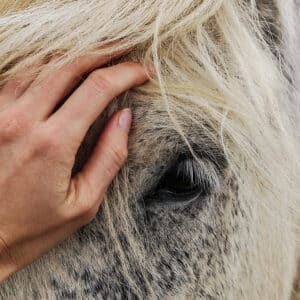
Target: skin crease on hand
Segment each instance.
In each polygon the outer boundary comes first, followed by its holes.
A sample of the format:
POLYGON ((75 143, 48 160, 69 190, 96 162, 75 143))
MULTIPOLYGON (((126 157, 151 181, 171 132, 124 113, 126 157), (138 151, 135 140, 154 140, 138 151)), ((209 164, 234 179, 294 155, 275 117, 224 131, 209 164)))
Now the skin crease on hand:
POLYGON ((90 222, 95 216, 101 203, 102 196, 126 159, 128 134, 131 124, 131 111, 127 109, 117 112, 112 116, 101 135, 90 159, 80 173, 71 179, 71 170, 75 160, 76 153, 88 129, 98 116, 115 96, 148 80, 147 71, 140 63, 128 62, 101 69, 94 69, 110 61, 105 57, 94 56, 82 57, 47 76, 42 73, 32 82, 22 77, 11 80, 0 91, 0 166, 0 281, 26 266, 56 245, 80 227, 90 222), (56 112, 52 113, 57 104, 78 84, 77 78, 91 71, 87 79, 79 86, 56 112), (72 126, 68 126, 69 120, 72 120, 72 126), (59 128, 65 128, 64 132, 59 128))

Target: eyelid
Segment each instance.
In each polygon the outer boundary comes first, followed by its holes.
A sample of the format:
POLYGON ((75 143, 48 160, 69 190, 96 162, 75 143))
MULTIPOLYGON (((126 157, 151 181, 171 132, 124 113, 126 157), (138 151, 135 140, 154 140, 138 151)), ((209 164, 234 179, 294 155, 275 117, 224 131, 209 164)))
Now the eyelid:
POLYGON ((201 160, 197 161, 192 158, 185 158, 169 169, 164 175, 161 179, 156 189, 157 196, 163 198, 179 198, 184 196, 187 197, 196 195, 199 196, 202 194, 209 194, 213 191, 219 190, 220 186, 219 175, 214 164, 206 159, 201 160), (176 193, 176 189, 174 189, 174 186, 168 186, 169 178, 173 178, 174 174, 179 178, 185 178, 189 184, 189 188, 185 191, 180 192, 176 193))
POLYGON ((191 180, 191 184, 197 186, 209 183, 214 190, 219 190, 220 186, 219 175, 220 175, 214 163, 207 159, 199 159, 198 161, 193 158, 186 158, 178 164, 177 169, 177 176, 182 175, 187 177, 191 180))

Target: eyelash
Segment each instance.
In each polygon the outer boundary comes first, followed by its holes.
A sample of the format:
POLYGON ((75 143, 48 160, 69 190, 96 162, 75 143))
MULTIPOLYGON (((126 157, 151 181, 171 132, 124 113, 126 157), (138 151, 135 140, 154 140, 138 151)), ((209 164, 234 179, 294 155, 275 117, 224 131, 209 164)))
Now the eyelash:
POLYGON ((149 204, 153 202, 157 204, 168 205, 171 203, 188 203, 201 197, 204 197, 218 190, 220 185, 218 172, 214 164, 209 159, 202 159, 198 161, 192 158, 180 158, 175 165, 170 168, 165 173, 160 180, 155 190, 155 192, 150 195, 148 203, 149 204))

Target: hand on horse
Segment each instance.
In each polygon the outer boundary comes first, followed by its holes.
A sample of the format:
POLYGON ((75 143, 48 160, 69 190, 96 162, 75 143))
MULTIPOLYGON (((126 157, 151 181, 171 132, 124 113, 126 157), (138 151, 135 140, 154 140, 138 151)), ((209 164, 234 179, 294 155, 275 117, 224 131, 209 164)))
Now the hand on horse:
POLYGON ((114 97, 135 86, 142 84, 148 79, 147 72, 139 63, 127 62, 110 67, 95 69, 109 61, 107 57, 94 56, 82 57, 49 74, 42 72, 32 81, 25 75, 7 82, 0 91, 0 245, 0 281, 26 266, 56 245, 80 227, 90 222, 96 215, 104 193, 126 159, 128 134, 131 124, 131 112, 127 109, 116 112, 111 118, 102 133, 89 160, 83 168, 75 177, 70 176, 77 151, 90 126, 114 97), (53 112, 59 103, 77 85, 81 75, 90 73, 86 80, 73 92, 59 109, 53 112))

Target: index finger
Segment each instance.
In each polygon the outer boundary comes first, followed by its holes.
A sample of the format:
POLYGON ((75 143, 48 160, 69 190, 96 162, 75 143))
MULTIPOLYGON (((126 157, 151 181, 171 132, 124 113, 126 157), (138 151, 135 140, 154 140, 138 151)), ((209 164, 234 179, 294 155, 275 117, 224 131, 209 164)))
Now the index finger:
POLYGON ((147 70, 143 66, 142 64, 134 62, 125 62, 106 68, 95 71, 87 78, 67 100, 58 111, 53 114, 47 121, 51 128, 64 128, 62 133, 64 136, 64 140, 71 142, 70 137, 78 143, 80 144, 89 128, 113 98, 131 88, 140 85, 149 79, 147 70))
POLYGON ((62 99, 69 94, 74 87, 79 83, 83 75, 90 72, 115 58, 121 57, 130 51, 130 49, 125 49, 127 50, 117 52, 111 55, 104 56, 96 54, 92 55, 86 55, 75 59, 61 68, 52 72, 47 69, 38 76, 26 91, 22 97, 23 104, 26 105, 26 111, 30 112, 37 118, 42 120, 48 117, 62 99))

